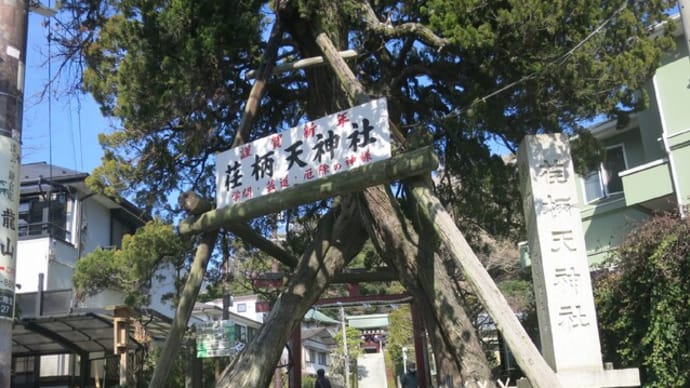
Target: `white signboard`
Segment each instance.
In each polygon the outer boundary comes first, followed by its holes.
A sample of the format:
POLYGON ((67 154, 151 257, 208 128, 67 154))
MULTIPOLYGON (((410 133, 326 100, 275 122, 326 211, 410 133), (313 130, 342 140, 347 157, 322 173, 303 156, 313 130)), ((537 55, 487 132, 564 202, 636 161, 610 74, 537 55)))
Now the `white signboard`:
POLYGON ((196 326, 196 354, 197 358, 225 357, 235 355, 244 349, 245 344, 236 337, 236 323, 230 320, 207 322, 196 326))
POLYGON ((15 287, 16 253, 19 220, 16 212, 18 208, 19 194, 18 184, 19 180, 19 142, 12 138, 0 135, 0 319, 12 319, 13 313, 15 287))
POLYGON ((386 99, 379 99, 319 119, 223 152, 216 155, 217 208, 221 208, 307 182, 349 170, 353 168, 389 158, 391 153, 386 99))

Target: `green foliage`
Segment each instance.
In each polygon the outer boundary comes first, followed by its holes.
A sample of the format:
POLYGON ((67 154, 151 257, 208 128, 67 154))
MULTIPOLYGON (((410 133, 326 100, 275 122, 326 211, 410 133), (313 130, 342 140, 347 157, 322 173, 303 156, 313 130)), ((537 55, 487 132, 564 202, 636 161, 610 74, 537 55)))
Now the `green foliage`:
POLYGON ((302 377, 302 388, 314 388, 316 380, 316 377, 312 375, 307 375, 303 374, 302 377))
POLYGON ((221 148, 228 148, 234 134, 229 130, 236 127, 243 98, 251 86, 242 74, 255 66, 256 52, 264 22, 260 8, 263 2, 258 0, 170 1, 152 1, 148 0, 118 1, 83 0, 63 3, 62 12, 71 12, 71 24, 57 32, 56 39, 68 58, 75 59, 83 73, 83 89, 89 91, 100 105, 103 113, 118 118, 123 127, 106 134, 100 134, 99 140, 106 151, 100 167, 95 170, 90 179, 92 187, 133 196, 137 203, 150 212, 166 205, 169 194, 182 186, 185 190, 197 185, 201 194, 207 194, 212 168, 203 162, 221 148))
MULTIPOLYGON (((348 352, 349 366, 351 373, 357 371, 357 359, 362 352, 360 345, 361 340, 359 330, 348 326, 346 330, 347 348, 348 352)), ((345 355, 344 351, 342 330, 340 328, 335 335, 335 339, 338 345, 330 354, 330 363, 329 368, 331 375, 339 374, 345 377, 345 355)))
MULTIPOLYGON (((319 54, 309 28, 323 26, 339 47, 356 49, 360 55, 350 65, 371 96, 387 96, 391 119, 408 137, 415 133, 432 140, 451 180, 440 191, 445 202, 451 204, 470 237, 481 230, 505 236, 520 230, 520 200, 515 190, 515 172, 491 153, 496 144, 513 151, 525 134, 577 130, 581 121, 602 114, 619 117, 642 108, 647 101, 641 86, 651 76, 663 50, 671 47, 673 39, 668 36, 649 38, 648 26, 668 18, 663 12, 675 2, 660 0, 624 3, 609 0, 565 1, 510 1, 434 0, 423 2, 293 0, 277 11, 287 29, 279 60, 288 61, 319 54), (391 28, 415 21, 414 28, 376 30, 363 21, 367 5, 391 28), (433 44, 432 33, 444 43, 433 44)), ((81 0, 64 3, 61 12, 71 12, 74 20, 53 36, 65 55, 84 69, 82 88, 94 95, 105 113, 117 117, 123 125, 100 138, 106 154, 90 180, 93 187, 134 197, 137 204, 152 212, 177 211, 167 205, 169 193, 192 188, 211 199, 215 191, 213 154, 231 145, 251 83, 244 74, 258 67, 270 2, 257 0, 172 1, 138 0, 119 1, 81 0)), ((318 71, 290 72, 273 77, 249 139, 260 137, 334 111, 343 98, 331 77, 318 71)))
POLYGON ((605 152, 603 147, 590 131, 583 130, 577 132, 577 137, 575 140, 571 140, 571 153, 575 172, 581 176, 585 176, 592 171, 598 170, 600 163, 604 162, 605 152))
MULTIPOLYGON (((290 0, 270 3, 281 7, 265 18, 270 2, 258 0, 79 0, 64 2, 60 12, 72 14, 63 27, 50 32, 62 55, 80 67, 80 87, 93 95, 105 114, 115 117, 121 126, 99 137, 106 154, 88 182, 91 187, 106 194, 127 196, 148 212, 172 221, 181 211, 169 203, 170 194, 190 189, 209 199, 215 196, 214 154, 232 145, 253 82, 246 77, 247 71, 257 69, 265 44, 266 21, 280 19, 285 29, 279 52, 279 63, 321 54, 313 35, 322 27, 340 49, 355 48, 359 55, 348 63, 368 95, 387 98, 390 120, 406 136, 430 139, 444 167, 438 194, 474 247, 489 254, 484 234, 513 240, 523 226, 515 166, 494 155, 497 144, 512 152, 526 134, 549 132, 575 132, 583 121, 602 114, 621 118, 644 107, 648 100, 642 88, 658 64, 661 53, 672 46, 671 36, 650 37, 648 27, 667 18, 664 11, 676 3, 669 0, 634 1, 490 0, 366 1, 290 0), (381 25, 365 18, 373 13, 381 25)), ((344 108, 343 90, 327 67, 272 75, 247 140, 255 139, 344 108)), ((154 244, 112 252, 97 251, 80 262, 74 282, 86 293, 114 285, 129 292, 131 301, 142 300, 154 267, 160 262, 165 246, 154 244)), ((299 253, 309 241, 315 220, 332 202, 326 201, 287 212, 288 244, 299 253)), ((259 221, 253 225, 267 237, 271 223, 259 221)), ((221 246, 224 261, 238 251, 221 246)), ((365 257, 364 266, 376 264, 376 257, 365 257)), ((519 284, 506 284, 509 289, 520 292, 519 284)), ((245 269, 235 272, 247 278, 245 269)))
POLYGON ((604 356, 626 367, 640 367, 643 387, 687 387, 690 383, 689 377, 686 372, 690 357, 690 307, 687 297, 690 291, 690 222, 673 215, 660 215, 635 229, 618 249, 611 262, 616 268, 597 279, 595 291, 604 356))
POLYGON ((405 346, 408 350, 408 360, 415 360, 412 322, 410 306, 406 304, 389 313, 389 324, 386 351, 389 355, 394 366, 396 375, 403 375, 403 352, 402 350, 405 346))
MULTIPOLYGON (((346 333, 348 354, 351 359, 356 359, 362 352, 360 345, 361 341, 360 336, 360 331, 355 328, 347 326, 345 331, 346 333)), ((335 339, 338 344, 338 349, 343 350, 343 341, 342 330, 338 330, 335 335, 335 339)))
POLYGON ((507 300, 513 311, 520 312, 527 312, 534 309, 534 300, 533 283, 529 280, 516 278, 514 279, 509 279, 501 281, 497 285, 501 292, 507 300))
POLYGON ((118 249, 96 249, 85 256, 78 261, 73 277, 73 281, 76 289, 81 295, 92 295, 106 288, 116 289, 125 292, 126 296, 125 303, 134 306, 146 305, 150 299, 149 292, 155 271, 163 265, 172 265, 172 269, 182 266, 189 253, 189 243, 182 240, 174 231, 172 226, 158 221, 150 221, 133 235, 124 235, 122 242, 122 247, 118 249))

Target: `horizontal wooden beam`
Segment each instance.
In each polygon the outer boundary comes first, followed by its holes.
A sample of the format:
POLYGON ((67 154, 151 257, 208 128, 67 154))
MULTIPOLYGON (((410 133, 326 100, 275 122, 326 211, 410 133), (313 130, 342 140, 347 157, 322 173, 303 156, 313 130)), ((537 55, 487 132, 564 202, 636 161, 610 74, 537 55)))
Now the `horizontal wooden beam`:
POLYGON ((227 225, 227 230, 239 237, 244 241, 263 251, 283 264, 291 268, 295 268, 298 263, 298 258, 294 256, 289 252, 265 237, 246 224, 237 222, 238 223, 232 223, 227 225))
POLYGON ((423 147, 418 149, 383 160, 359 167, 321 179, 305 183, 236 204, 206 212, 197 217, 191 217, 181 222, 179 226, 179 232, 183 235, 218 229, 229 223, 239 222, 335 196, 348 193, 357 192, 374 185, 384 184, 397 179, 403 179, 428 173, 438 167, 438 160, 431 147, 423 147))
MULTIPOLYGON (((381 282, 399 281, 397 274, 392 270, 383 268, 371 271, 361 270, 347 270, 343 272, 335 273, 329 283, 333 284, 356 283, 381 282)), ((286 272, 266 272, 252 278, 252 280, 271 281, 281 280, 290 276, 290 274, 286 272)))
POLYGON ((342 296, 344 297, 321 298, 313 305, 321 308, 336 307, 360 306, 364 304, 377 305, 410 303, 414 300, 411 295, 406 293, 402 294, 380 295, 342 296))
POLYGON ((359 271, 350 271, 335 273, 329 283, 337 284, 348 283, 357 283, 380 282, 398 281, 399 279, 396 273, 392 270, 359 271))
MULTIPOLYGON (((275 74, 279 74, 287 71, 300 69, 314 66, 319 65, 323 65, 325 62, 324 58, 321 56, 312 57, 303 59, 292 62, 279 64, 275 66, 272 73, 275 74)), ((358 53, 354 50, 339 51, 340 56, 345 59, 355 57, 358 53)), ((254 78, 256 71, 252 70, 247 72, 246 78, 250 79, 254 78)))

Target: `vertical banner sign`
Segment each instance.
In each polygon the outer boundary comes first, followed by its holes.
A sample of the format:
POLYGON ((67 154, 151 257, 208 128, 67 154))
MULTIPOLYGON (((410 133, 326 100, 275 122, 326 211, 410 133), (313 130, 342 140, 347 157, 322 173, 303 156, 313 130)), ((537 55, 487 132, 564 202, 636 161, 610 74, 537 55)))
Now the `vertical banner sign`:
POLYGON ((18 209, 19 193, 18 183, 19 179, 20 142, 14 138, 0 135, 0 166, 4 166, 0 171, 0 299, 0 319, 13 319, 15 287, 16 250, 18 235, 18 217, 13 209, 18 209))
POLYGON ((236 147, 216 155, 217 208, 221 208, 307 182, 339 173, 370 163, 390 158, 391 150, 386 99, 379 99, 304 124, 279 133, 262 138, 250 143, 236 147))

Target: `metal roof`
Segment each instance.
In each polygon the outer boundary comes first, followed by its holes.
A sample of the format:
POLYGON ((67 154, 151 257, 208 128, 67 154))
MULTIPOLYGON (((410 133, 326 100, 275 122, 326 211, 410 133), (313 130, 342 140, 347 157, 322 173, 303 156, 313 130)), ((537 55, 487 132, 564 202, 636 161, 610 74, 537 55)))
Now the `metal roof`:
POLYGON ((349 316, 347 317, 348 325, 353 328, 362 329, 383 328, 388 327, 389 323, 387 314, 370 314, 372 315, 349 316))
POLYGON ((317 310, 312 308, 312 309, 308 310, 304 316, 304 320, 312 320, 317 321, 323 323, 336 324, 340 323, 338 320, 334 319, 327 315, 317 310))
POLYGON ((310 340, 321 343, 325 345, 336 345, 337 343, 334 338, 332 334, 328 329, 324 327, 318 328, 301 328, 301 336, 302 340, 310 340))
POLYGON ((51 165, 45 162, 37 162, 35 163, 22 164, 20 168, 20 180, 22 184, 24 184, 41 180, 51 180, 55 182, 78 181, 85 179, 89 174, 53 165, 51 165))
MULTIPOLYGON (((12 351, 13 357, 68 353, 74 353, 84 355, 93 352, 99 352, 114 353, 113 318, 109 311, 101 309, 57 315, 33 317, 18 319, 13 327, 12 340, 12 351)), ((142 318, 148 334, 157 339, 163 338, 170 328, 170 321, 157 314, 151 314, 145 313, 142 318)), ((128 347, 132 349, 139 349, 142 345, 133 338, 133 329, 130 324, 128 347)))
MULTIPOLYGON (((88 173, 81 172, 43 162, 34 162, 20 165, 20 191, 22 195, 28 195, 44 193, 57 187, 71 192, 75 190, 87 195, 91 192, 84 182, 89 175, 88 173)), ((146 222, 150 217, 125 198, 118 198, 109 196, 102 194, 94 197, 99 203, 114 212, 122 221, 126 221, 134 228, 146 222)))

